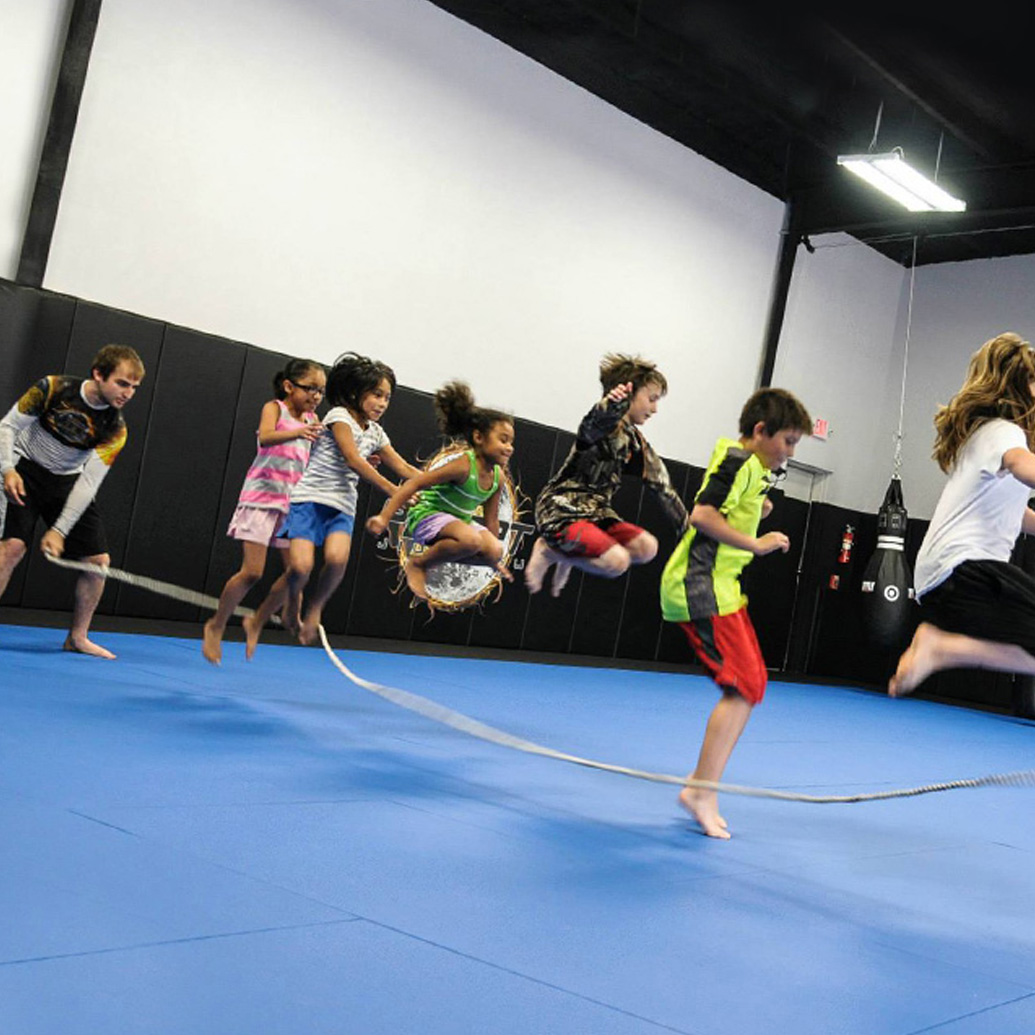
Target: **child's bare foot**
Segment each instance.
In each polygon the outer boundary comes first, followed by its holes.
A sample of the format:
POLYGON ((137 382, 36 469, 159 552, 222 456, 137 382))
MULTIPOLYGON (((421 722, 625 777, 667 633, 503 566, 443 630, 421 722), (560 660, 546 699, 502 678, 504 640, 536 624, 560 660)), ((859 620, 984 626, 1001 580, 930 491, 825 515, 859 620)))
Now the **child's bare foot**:
POLYGON ((707 836, 719 839, 730 839, 727 823, 718 812, 715 792, 701 791, 686 787, 679 793, 679 803, 695 820, 707 836))
POLYGON ((246 646, 245 651, 247 660, 252 660, 258 645, 262 630, 262 626, 259 623, 256 615, 242 617, 242 627, 245 633, 245 638, 246 646))
POLYGON ((525 569, 525 582, 529 593, 534 594, 540 591, 546 574, 554 559, 552 555, 553 551, 549 548, 544 539, 540 537, 535 540, 528 563, 525 569))
POLYGON ((284 628, 292 635, 297 637, 300 633, 301 621, 301 616, 300 607, 292 609, 290 606, 285 605, 280 614, 281 622, 284 628))
POLYGON ((221 664, 221 644, 222 634, 221 630, 216 630, 213 625, 213 618, 205 623, 203 630, 202 652, 205 659, 211 663, 217 665, 221 664))
POLYGON ((415 558, 411 557, 406 565, 405 572, 406 581, 409 588, 413 595, 419 599, 423 600, 427 599, 427 594, 425 572, 424 567, 416 562, 415 558))
POLYGON ((299 627, 298 636, 299 641, 304 645, 312 645, 316 643, 318 639, 318 632, 321 619, 321 614, 308 614, 299 627))
POLYGON ((934 626, 921 622, 909 647, 900 658, 896 672, 889 682, 888 689, 889 695, 894 697, 906 695, 914 691, 937 667, 937 649, 939 632, 934 626))
POLYGON ((74 637, 70 633, 63 644, 63 651, 78 653, 110 660, 114 660, 117 656, 110 651, 94 643, 85 636, 74 637))
POLYGON ((551 595, 556 598, 560 595, 568 581, 572 569, 572 565, 563 561, 558 561, 554 569, 554 573, 551 582, 551 595))

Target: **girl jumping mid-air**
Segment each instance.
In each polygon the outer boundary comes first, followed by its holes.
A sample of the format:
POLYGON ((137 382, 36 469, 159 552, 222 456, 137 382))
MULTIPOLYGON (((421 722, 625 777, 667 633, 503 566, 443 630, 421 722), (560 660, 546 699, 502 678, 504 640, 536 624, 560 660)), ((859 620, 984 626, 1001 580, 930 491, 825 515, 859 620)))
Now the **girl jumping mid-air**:
POLYGON ((987 342, 972 357, 962 389, 935 416, 936 438, 933 457, 949 475, 916 560, 915 583, 922 620, 888 687, 891 696, 907 695, 931 674, 943 669, 965 667, 1035 675, 1035 579, 1008 562, 1019 533, 1035 534, 1035 514, 1027 506, 1035 480, 1035 352, 1016 334, 1006 332, 987 342))
MULTIPOLYGON (((286 564, 288 542, 279 536, 279 529, 287 512, 291 490, 301 477, 309 456, 311 446, 321 433, 322 427, 314 412, 324 394, 326 377, 323 366, 308 360, 294 358, 274 378, 275 397, 262 407, 258 432, 258 452, 249 469, 227 535, 241 541, 243 554, 241 569, 225 583, 215 614, 204 625, 202 651, 205 658, 216 665, 221 662, 222 638, 229 618, 251 588, 263 576, 269 545, 277 548, 286 564)), ((286 598, 286 576, 281 575, 271 588, 264 605, 271 614, 282 606, 286 598)), ((254 643, 249 643, 248 656, 254 651, 254 643)))
MULTIPOLYGON (((293 490, 283 535, 289 540, 285 623, 305 645, 316 641, 324 607, 344 577, 350 551, 358 493, 358 482, 361 477, 390 495, 398 488, 375 469, 369 458, 376 456, 401 478, 419 473, 397 453, 380 424, 396 385, 394 372, 384 363, 349 352, 337 359, 328 376, 327 393, 331 408, 322 421, 327 430, 314 445, 306 471, 293 490), (301 613, 302 595, 314 567, 316 547, 323 545, 323 564, 303 619, 301 613)), ((245 625, 250 646, 257 642, 264 622, 273 611, 260 609, 245 625)))
POLYGON ((381 536, 393 514, 419 491, 420 496, 407 513, 405 533, 425 549, 410 554, 405 571, 406 583, 417 598, 427 599, 426 576, 429 569, 449 561, 494 567, 509 581, 511 576, 502 563, 502 545, 499 536, 499 497, 503 472, 514 450, 514 419, 506 413, 476 406, 470 390, 463 382, 450 382, 435 394, 434 403, 443 435, 465 440, 469 448, 456 458, 430 470, 417 473, 397 489, 378 514, 367 520, 367 531, 381 536), (478 508, 482 508, 482 525, 473 520, 478 508))

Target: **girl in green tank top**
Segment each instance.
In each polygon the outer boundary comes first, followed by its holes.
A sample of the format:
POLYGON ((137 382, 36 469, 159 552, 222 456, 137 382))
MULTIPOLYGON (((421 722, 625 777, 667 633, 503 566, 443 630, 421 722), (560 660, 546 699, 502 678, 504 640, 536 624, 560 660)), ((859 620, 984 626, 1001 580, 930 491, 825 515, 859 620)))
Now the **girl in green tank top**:
POLYGON ((437 392, 433 400, 442 434, 467 441, 469 448, 439 465, 405 481, 387 501, 380 513, 367 520, 367 530, 377 537, 385 531, 393 514, 417 493, 421 495, 407 513, 405 533, 424 546, 424 551, 410 554, 404 573, 410 589, 419 599, 427 599, 426 574, 430 568, 449 562, 482 565, 497 568, 508 581, 513 578, 502 563, 503 548, 499 535, 499 495, 504 469, 514 451, 514 420, 504 412, 477 407, 467 384, 452 381, 437 392), (480 507, 482 524, 473 520, 480 507))

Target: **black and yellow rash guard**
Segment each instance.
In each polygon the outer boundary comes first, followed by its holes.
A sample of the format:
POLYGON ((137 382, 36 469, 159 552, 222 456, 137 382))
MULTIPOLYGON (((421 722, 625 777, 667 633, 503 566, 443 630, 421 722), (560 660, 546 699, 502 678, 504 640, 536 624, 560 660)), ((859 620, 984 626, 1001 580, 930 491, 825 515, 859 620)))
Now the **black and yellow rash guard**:
MULTIPOLYGON (((666 620, 676 622, 734 613, 748 604, 738 577, 754 556, 750 551, 723 544, 690 526, 664 567, 661 584, 662 613, 666 620)), ((764 502, 772 481, 771 474, 754 453, 747 450, 735 439, 721 438, 716 445, 694 504, 712 506, 723 515, 733 529, 755 537, 761 519, 764 502)))

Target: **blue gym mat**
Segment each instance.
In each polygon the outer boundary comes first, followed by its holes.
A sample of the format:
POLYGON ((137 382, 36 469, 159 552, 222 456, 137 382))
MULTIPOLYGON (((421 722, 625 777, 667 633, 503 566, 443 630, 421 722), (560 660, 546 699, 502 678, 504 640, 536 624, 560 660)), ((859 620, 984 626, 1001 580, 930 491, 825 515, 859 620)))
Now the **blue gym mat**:
MULTIPOLYGON (((675 789, 509 751, 439 726, 352 686, 318 649, 264 646, 249 664, 239 643, 226 643, 220 669, 203 662, 197 641, 97 633, 120 657, 114 663, 61 653, 59 630, 0 626, 0 1031, 5 1035, 446 1035, 529 1035, 533 1033, 747 1035, 792 1032, 796 1035, 1018 1035, 1035 1031, 1034 789, 964 790, 882 803, 816 806, 725 796, 721 804, 734 836, 728 843, 702 837, 675 804, 675 789)), ((823 794, 882 790, 1035 767, 1035 728, 1023 720, 840 688, 775 683, 756 711, 725 775, 730 782, 823 794)), ((520 736, 576 755, 681 775, 692 767, 716 690, 700 676, 346 651, 341 656, 358 674, 429 698, 520 736)))

